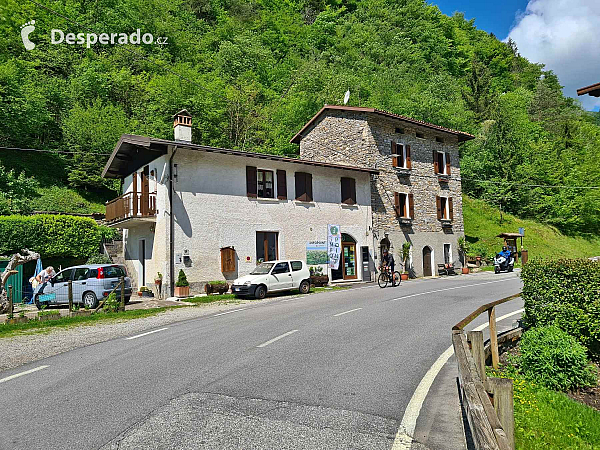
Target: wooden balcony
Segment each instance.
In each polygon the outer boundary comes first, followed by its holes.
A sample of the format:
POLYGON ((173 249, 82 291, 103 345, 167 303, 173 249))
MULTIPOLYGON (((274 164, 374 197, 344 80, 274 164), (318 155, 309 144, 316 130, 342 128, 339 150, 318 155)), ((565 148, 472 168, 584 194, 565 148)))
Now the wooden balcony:
POLYGON ((106 220, 110 226, 121 228, 128 228, 138 225, 142 223, 155 222, 156 218, 156 193, 129 192, 106 203, 106 220))

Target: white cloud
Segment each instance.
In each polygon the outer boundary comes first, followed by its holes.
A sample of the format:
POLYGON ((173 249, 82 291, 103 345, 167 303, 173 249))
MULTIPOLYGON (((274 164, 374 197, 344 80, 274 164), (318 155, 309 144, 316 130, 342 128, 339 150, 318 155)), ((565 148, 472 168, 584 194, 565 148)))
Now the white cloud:
MULTIPOLYGON (((509 37, 515 41, 521 55, 533 62, 545 64, 546 68, 554 71, 559 77, 566 96, 577 97, 576 89, 600 82, 600 49, 597 45, 600 41, 600 0, 530 0, 524 13, 518 15, 514 26, 509 33, 509 37)), ((579 97, 585 108, 590 110, 600 105, 600 98, 586 96, 579 97)))

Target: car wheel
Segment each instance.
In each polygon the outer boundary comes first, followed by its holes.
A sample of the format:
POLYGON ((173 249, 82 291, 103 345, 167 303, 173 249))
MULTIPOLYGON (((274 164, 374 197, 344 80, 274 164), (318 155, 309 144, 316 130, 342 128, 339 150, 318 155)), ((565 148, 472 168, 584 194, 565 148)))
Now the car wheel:
POLYGON ((36 307, 40 310, 42 309, 42 304, 39 300, 40 294, 37 294, 35 297, 34 302, 36 307))
POLYGON ((259 285, 256 289, 254 295, 256 299, 264 299, 266 295, 267 291, 266 287, 263 285, 259 285))
POLYGON ((89 291, 85 293, 84 294, 82 298, 83 302, 83 304, 86 306, 91 309, 97 308, 98 302, 97 298, 94 292, 89 291))
POLYGON ((308 294, 310 289, 310 282, 306 280, 304 280, 300 283, 299 290, 300 294, 308 294))

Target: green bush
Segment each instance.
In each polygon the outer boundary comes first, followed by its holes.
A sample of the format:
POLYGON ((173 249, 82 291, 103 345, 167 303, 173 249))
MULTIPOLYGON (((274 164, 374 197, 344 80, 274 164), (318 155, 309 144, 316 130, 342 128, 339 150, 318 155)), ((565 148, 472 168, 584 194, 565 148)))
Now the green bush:
POLYGON ((551 389, 564 391, 581 387, 596 385, 597 378, 594 366, 589 363, 586 350, 576 339, 556 326, 545 326, 530 329, 523 334, 520 343, 521 355, 519 359, 521 370, 525 376, 551 389))
POLYGON ((119 238, 119 233, 118 229, 109 227, 103 225, 98 227, 102 238, 106 241, 109 241, 114 240, 119 238))
POLYGON ((178 279, 176 283, 176 287, 185 287, 189 286, 189 283, 183 270, 181 268, 178 275, 178 279))
POLYGON ((114 312, 118 312, 120 310, 120 306, 121 304, 120 300, 114 292, 110 294, 109 295, 105 301, 104 305, 102 307, 103 312, 108 313, 114 312))
POLYGON ((105 254, 99 253, 91 256, 87 259, 86 264, 112 264, 112 262, 109 256, 105 254))
POLYGON ((85 258, 97 253, 101 240, 100 228, 93 219, 89 218, 63 215, 41 215, 29 216, 14 215, 0 217, 0 254, 9 254, 17 252, 25 248, 38 252, 44 257, 85 258))
POLYGON ((600 263, 582 259, 549 261, 536 259, 528 261, 520 274, 523 281, 523 295, 525 312, 523 319, 526 327, 534 327, 554 324, 574 337, 587 348, 593 358, 600 358, 600 263))

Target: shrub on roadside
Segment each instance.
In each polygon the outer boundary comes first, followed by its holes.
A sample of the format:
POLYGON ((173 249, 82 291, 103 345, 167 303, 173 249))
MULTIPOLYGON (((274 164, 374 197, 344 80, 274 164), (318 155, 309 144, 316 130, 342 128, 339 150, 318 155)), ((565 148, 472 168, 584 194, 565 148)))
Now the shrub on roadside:
POLYGON ((118 312, 121 304, 119 299, 115 293, 114 292, 110 294, 109 294, 102 308, 103 311, 107 313, 116 312, 118 312))
POLYGON ((595 385, 597 381, 597 375, 593 366, 589 363, 586 350, 576 339, 556 326, 544 326, 530 329, 523 334, 520 343, 521 355, 519 359, 519 363, 521 370, 526 377, 551 389, 563 391, 595 385))
POLYGON ((105 254, 99 253, 91 256, 87 259, 86 264, 112 264, 112 262, 109 256, 105 254))
POLYGON ((523 281, 523 295, 525 312, 523 318, 526 327, 535 327, 554 324, 574 337, 588 349, 592 358, 596 359, 600 358, 600 263, 582 259, 543 260, 535 259, 528 262, 520 273, 523 281))

